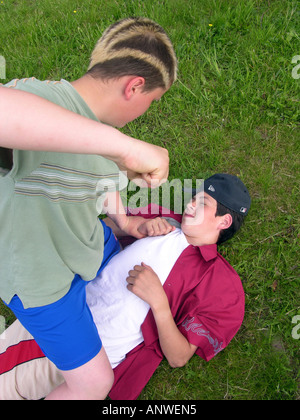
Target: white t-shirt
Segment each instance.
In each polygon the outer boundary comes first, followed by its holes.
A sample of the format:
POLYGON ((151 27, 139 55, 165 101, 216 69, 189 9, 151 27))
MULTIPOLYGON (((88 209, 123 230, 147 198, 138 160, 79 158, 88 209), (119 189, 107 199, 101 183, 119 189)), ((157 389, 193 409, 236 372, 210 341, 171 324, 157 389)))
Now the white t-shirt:
POLYGON ((114 369, 125 357, 128 352, 143 341, 141 326, 149 310, 148 304, 128 290, 126 280, 129 270, 133 269, 134 265, 139 265, 143 262, 151 267, 158 276, 163 285, 176 261, 183 251, 189 245, 185 236, 180 229, 177 229, 165 236, 148 237, 138 240, 113 257, 106 267, 97 278, 87 285, 87 302, 90 308, 101 339, 111 364, 114 369))

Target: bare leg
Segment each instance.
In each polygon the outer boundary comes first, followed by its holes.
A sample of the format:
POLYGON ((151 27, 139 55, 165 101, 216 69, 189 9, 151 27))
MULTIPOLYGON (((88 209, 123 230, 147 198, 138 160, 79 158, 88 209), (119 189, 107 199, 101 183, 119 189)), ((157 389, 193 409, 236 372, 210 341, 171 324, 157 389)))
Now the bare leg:
POLYGON ((62 371, 65 380, 66 381, 49 394, 46 399, 49 400, 71 400, 75 399, 80 400, 101 400, 105 399, 113 384, 114 378, 113 372, 112 370, 104 348, 102 347, 101 351, 91 360, 78 368, 67 371, 62 371))

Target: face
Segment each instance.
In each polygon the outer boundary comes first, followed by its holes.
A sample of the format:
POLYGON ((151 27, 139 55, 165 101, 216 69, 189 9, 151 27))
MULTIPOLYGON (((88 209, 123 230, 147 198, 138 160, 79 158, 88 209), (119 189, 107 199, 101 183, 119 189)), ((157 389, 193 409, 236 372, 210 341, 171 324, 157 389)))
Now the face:
POLYGON ((145 113, 151 105, 153 101, 159 101, 163 95, 167 91, 161 88, 157 88, 149 92, 143 92, 142 89, 137 89, 134 93, 130 98, 124 105, 120 110, 118 117, 118 122, 117 127, 123 127, 128 123, 134 120, 145 113))
POLYGON ((204 192, 200 192, 189 202, 183 214, 181 229, 186 236, 189 243, 197 246, 215 243, 219 233, 220 218, 215 216, 217 208, 217 201, 204 192))

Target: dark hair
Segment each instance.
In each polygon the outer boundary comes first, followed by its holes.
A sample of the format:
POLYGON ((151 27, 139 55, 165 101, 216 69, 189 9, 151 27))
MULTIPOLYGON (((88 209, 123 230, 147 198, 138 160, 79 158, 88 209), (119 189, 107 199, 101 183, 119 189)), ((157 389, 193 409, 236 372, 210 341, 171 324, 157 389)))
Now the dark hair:
POLYGON ((150 91, 159 87, 168 89, 176 79, 177 69, 177 60, 173 46, 169 38, 163 28, 158 24, 147 18, 136 17, 138 18, 127 18, 113 24, 106 30, 98 41, 92 53, 89 67, 87 73, 95 78, 107 79, 121 77, 127 75, 134 75, 144 77, 145 81, 144 91, 150 91))
POLYGON ((242 225, 244 221, 245 216, 242 215, 228 208, 221 204, 222 203, 217 202, 217 208, 215 216, 222 216, 226 214, 230 214, 232 217, 232 223, 230 227, 226 229, 221 230, 217 241, 217 245, 219 245, 223 243, 233 237, 235 233, 239 230, 242 225))

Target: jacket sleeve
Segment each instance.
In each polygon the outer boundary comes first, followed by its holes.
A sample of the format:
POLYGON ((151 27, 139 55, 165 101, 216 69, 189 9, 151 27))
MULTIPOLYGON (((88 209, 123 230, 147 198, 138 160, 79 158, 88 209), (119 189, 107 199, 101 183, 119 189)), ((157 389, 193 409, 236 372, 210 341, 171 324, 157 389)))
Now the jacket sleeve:
POLYGON ((244 294, 242 288, 234 287, 239 285, 240 281, 239 277, 234 273, 227 270, 221 271, 222 267, 217 267, 218 275, 216 280, 212 274, 203 278, 197 289, 192 292, 187 300, 184 304, 185 308, 185 316, 178 327, 181 332, 191 344, 197 345, 196 355, 197 354, 206 361, 210 360, 228 345, 239 329, 242 323, 244 315, 244 294))

